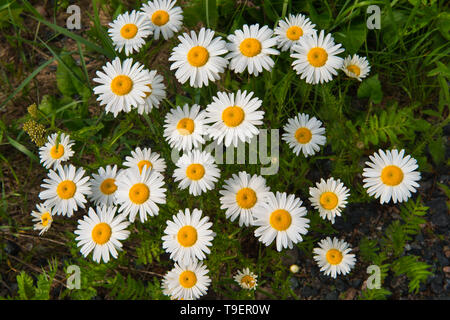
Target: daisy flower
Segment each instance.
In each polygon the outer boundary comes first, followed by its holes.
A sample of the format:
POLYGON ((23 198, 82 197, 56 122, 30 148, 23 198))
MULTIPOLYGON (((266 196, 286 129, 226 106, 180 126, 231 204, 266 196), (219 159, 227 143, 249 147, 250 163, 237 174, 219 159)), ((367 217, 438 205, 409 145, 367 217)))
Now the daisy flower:
POLYGON ((319 243, 319 248, 314 248, 313 253, 315 254, 313 258, 317 263, 320 268, 320 271, 323 271, 326 276, 331 275, 331 277, 336 278, 336 276, 340 274, 344 275, 350 272, 350 271, 354 266, 356 261, 355 254, 348 253, 352 250, 349 246, 345 241, 334 238, 327 237, 326 239, 322 239, 319 243))
POLYGON ((192 215, 187 207, 184 212, 180 210, 177 215, 172 217, 173 221, 167 221, 167 226, 164 231, 165 235, 162 237, 163 243, 163 248, 170 254, 170 258, 177 262, 183 262, 184 264, 188 264, 192 261, 196 260, 202 260, 206 258, 206 254, 210 254, 210 250, 208 247, 213 246, 211 242, 216 234, 211 230, 212 222, 209 222, 209 217, 207 216, 202 217, 202 210, 193 209, 192 215))
POLYGON ((176 69, 175 76, 182 85, 189 80, 190 86, 197 88, 208 86, 209 81, 213 82, 220 79, 220 73, 223 73, 228 63, 227 59, 220 56, 228 52, 226 48, 226 42, 220 37, 213 38, 215 32, 209 29, 202 28, 198 35, 192 30, 190 34, 185 33, 177 38, 182 42, 174 48, 168 60, 173 62, 171 65, 170 70, 176 69))
POLYGON ((162 173, 166 170, 166 163, 164 159, 157 153, 151 151, 151 148, 146 148, 142 149, 138 147, 133 151, 131 151, 131 156, 126 156, 125 161, 123 165, 129 168, 138 168, 140 173, 141 173, 144 167, 149 168, 157 172, 162 173))
POLYGON ((81 247, 80 251, 85 258, 93 249, 93 260, 99 264, 101 258, 105 264, 110 260, 110 255, 116 260, 118 256, 118 250, 121 250, 122 246, 121 242, 129 237, 130 231, 125 229, 130 225, 123 214, 115 215, 117 207, 98 206, 96 210, 89 208, 89 213, 83 217, 83 220, 79 219, 77 230, 73 231, 78 236, 75 240, 77 243, 77 247, 81 247))
POLYGON ((300 38, 303 36, 312 35, 315 31, 315 25, 310 22, 309 18, 301 14, 293 15, 289 13, 289 17, 286 17, 285 20, 279 20, 278 25, 274 31, 275 38, 277 41, 277 45, 282 51, 293 50, 293 46, 298 43, 300 38))
POLYGON ((266 184, 266 180, 262 177, 255 174, 253 176, 243 171, 242 171, 237 174, 239 175, 233 174, 231 179, 225 180, 224 189, 218 192, 222 195, 220 199, 221 209, 226 209, 225 216, 233 222, 239 216, 239 226, 254 226, 254 219, 253 217, 256 207, 261 205, 270 194, 270 188, 266 184))
POLYGON ((259 24, 249 25, 245 24, 242 30, 236 30, 234 34, 229 35, 227 39, 231 42, 227 43, 227 47, 230 52, 226 57, 227 59, 231 59, 228 67, 236 73, 242 73, 247 69, 249 74, 257 76, 265 70, 270 71, 274 65, 274 62, 270 55, 278 55, 279 51, 271 47, 276 45, 277 39, 272 37, 273 31, 266 25, 260 28, 259 29, 259 24))
POLYGON ((39 235, 41 235, 47 231, 51 226, 53 219, 51 211, 46 206, 41 204, 36 204, 37 211, 32 211, 31 215, 33 217, 32 221, 35 222, 33 229, 34 230, 38 230, 39 232, 40 230, 39 235))
POLYGON ((134 10, 130 13, 128 12, 118 15, 116 19, 111 23, 109 23, 110 29, 109 27, 108 33, 112 40, 116 50, 120 53, 124 49, 126 56, 127 56, 135 51, 138 52, 145 43, 144 38, 152 34, 152 28, 150 22, 144 14, 134 10))
POLYGON ((295 59, 292 65, 294 70, 301 75, 301 79, 306 79, 306 83, 315 84, 331 81, 332 79, 332 75, 338 75, 336 70, 341 68, 344 60, 336 55, 344 51, 340 44, 335 44, 331 34, 324 35, 324 30, 321 30, 319 36, 317 36, 317 31, 310 35, 299 38, 299 43, 293 46, 293 52, 290 56, 295 59))
POLYGON ((362 175, 364 184, 363 187, 367 189, 367 193, 376 198, 380 198, 380 204, 389 203, 392 198, 394 203, 407 201, 420 185, 416 182, 421 178, 420 172, 416 171, 418 167, 417 161, 409 155, 405 157, 403 148, 399 153, 397 149, 384 151, 380 149, 378 152, 369 157, 371 161, 365 163, 368 167, 364 168, 362 175))
POLYGON ((319 210, 320 216, 324 219, 330 220, 332 224, 334 224, 336 216, 340 216, 342 209, 346 207, 347 202, 346 200, 349 195, 349 189, 345 187, 343 183, 338 179, 330 178, 327 180, 321 179, 320 183, 316 183, 316 187, 309 187, 309 193, 311 197, 309 199, 315 209, 319 210))
POLYGON ((302 206, 302 201, 291 194, 277 192, 276 195, 271 192, 266 202, 259 207, 255 209, 254 219, 255 219, 254 225, 259 227, 255 231, 255 237, 259 238, 258 240, 269 246, 276 238, 276 245, 278 252, 285 248, 292 248, 294 243, 302 242, 302 235, 305 235, 308 231, 310 220, 302 217, 306 215, 306 209, 302 206))
POLYGON ((137 105, 138 113, 141 114, 148 113, 154 108, 152 107, 158 108, 161 102, 166 96, 166 87, 163 82, 163 77, 157 73, 157 71, 153 70, 149 72, 150 81, 146 84, 150 88, 150 92, 147 92, 144 99, 145 103, 137 105))
POLYGON ((366 57, 360 57, 354 53, 353 57, 349 55, 349 56, 344 59, 342 69, 347 76, 353 78, 354 78, 360 81, 364 78, 369 74, 371 68, 368 61, 367 61, 366 57))
POLYGON ((146 93, 152 91, 148 85, 151 81, 150 73, 144 69, 144 65, 137 62, 133 64, 133 60, 129 58, 121 62, 117 56, 111 63, 107 62, 106 66, 103 66, 103 72, 97 70, 96 75, 99 77, 92 80, 101 84, 95 87, 93 92, 99 96, 96 100, 100 101, 100 105, 106 105, 105 108, 106 113, 111 112, 116 117, 120 111, 130 112, 132 107, 137 107, 145 103, 146 93))
POLYGON ((84 168, 77 168, 71 164, 62 166, 60 165, 56 166, 56 171, 50 169, 48 175, 48 179, 44 179, 44 184, 40 185, 47 190, 41 191, 39 194, 39 198, 44 201, 44 205, 48 208, 52 208, 52 215, 56 214, 71 217, 78 207, 85 208, 85 204, 87 201, 85 197, 91 194, 89 176, 84 176, 85 172, 84 168))
POLYGON ((144 167, 141 174, 137 168, 127 169, 122 172, 117 178, 116 182, 117 186, 116 197, 116 203, 120 205, 119 212, 123 212, 125 216, 129 216, 130 222, 134 222, 138 212, 139 214, 141 223, 147 221, 147 215, 154 216, 159 214, 159 208, 157 204, 166 204, 166 197, 165 193, 167 189, 163 188, 164 183, 162 174, 154 170, 144 167))
POLYGON ((192 300, 197 299, 206 294, 211 281, 208 275, 207 275, 209 271, 205 265, 201 262, 195 260, 188 264, 175 263, 174 268, 165 275, 162 282, 163 293, 169 296, 173 299, 192 300))
POLYGON ((244 142, 249 142, 251 138, 259 134, 259 129, 255 126, 263 124, 262 120, 264 115, 264 111, 259 110, 263 101, 253 96, 254 92, 250 92, 238 90, 236 94, 234 93, 218 92, 217 96, 213 97, 213 102, 208 105, 206 111, 206 122, 211 124, 207 132, 219 145, 223 140, 226 147, 232 144, 237 147, 239 141, 244 142))
POLYGON ((170 38, 177 32, 181 29, 183 17, 182 14, 182 10, 179 6, 174 6, 176 2, 175 0, 154 0, 142 5, 141 10, 149 19, 151 24, 153 28, 154 35, 153 36, 155 40, 158 40, 160 35, 161 34, 165 40, 170 38))
POLYGON ((43 165, 47 169, 53 166, 53 170, 64 161, 68 160, 73 156, 74 152, 71 148, 75 141, 70 140, 70 136, 63 133, 60 134, 58 140, 58 133, 53 134, 48 136, 48 142, 44 146, 40 147, 39 151, 40 157, 40 161, 43 165))
POLYGON ((90 196, 90 200, 94 202, 95 205, 101 205, 112 206, 115 200, 114 196, 117 189, 116 180, 118 174, 117 169, 117 165, 111 166, 107 164, 106 169, 101 166, 98 170, 98 174, 92 173, 92 180, 91 189, 92 193, 90 196))
POLYGON ((207 127, 205 123, 205 119, 206 115, 204 111, 200 111, 200 105, 194 104, 190 109, 187 103, 182 108, 178 106, 170 111, 165 117, 164 132, 164 136, 171 148, 175 148, 177 150, 189 151, 193 148, 199 148, 205 141, 203 136, 205 135, 207 127))
POLYGON ((324 146, 326 142, 325 129, 322 125, 322 122, 314 117, 310 118, 309 114, 299 113, 296 117, 288 119, 288 123, 283 128, 284 132, 282 138, 289 146, 298 157, 300 152, 303 152, 304 156, 307 157, 314 154, 320 150, 320 146, 324 146))
POLYGON ((256 275, 252 272, 250 272, 249 268, 245 268, 241 271, 240 269, 234 277, 234 280, 244 289, 253 290, 251 289, 256 290, 257 284, 257 275, 256 275))
POLYGON ((178 187, 181 189, 185 189, 189 187, 189 193, 195 196, 213 189, 215 184, 220 176, 220 171, 215 163, 214 157, 209 153, 204 151, 202 152, 195 149, 182 155, 176 163, 177 168, 174 171, 173 175, 175 182, 180 181, 178 187))

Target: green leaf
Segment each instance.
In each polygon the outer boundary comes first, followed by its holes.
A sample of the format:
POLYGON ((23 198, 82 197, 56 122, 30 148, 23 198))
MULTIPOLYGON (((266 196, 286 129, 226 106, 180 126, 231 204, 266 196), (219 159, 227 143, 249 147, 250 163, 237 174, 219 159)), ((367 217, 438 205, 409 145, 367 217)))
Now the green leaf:
POLYGON ((360 23, 362 24, 353 25, 348 28, 348 30, 344 31, 336 32, 334 33, 335 41, 342 44, 348 54, 352 55, 358 52, 361 47, 366 39, 367 33, 367 27, 365 23, 360 23))
POLYGON ((23 271, 15 278, 17 279, 18 289, 18 294, 21 300, 32 300, 35 294, 35 289, 33 285, 33 280, 27 273, 23 271))
POLYGON ((382 101, 383 95, 381 84, 378 78, 378 74, 377 74, 373 76, 364 80, 363 80, 358 89, 357 93, 357 97, 360 98, 368 98, 370 102, 371 101, 376 104, 378 104, 382 101))
POLYGON ((443 138, 440 136, 438 136, 437 139, 433 140, 428 144, 428 148, 429 152, 432 157, 433 161, 437 164, 441 164, 444 160, 445 156, 445 146, 443 138))

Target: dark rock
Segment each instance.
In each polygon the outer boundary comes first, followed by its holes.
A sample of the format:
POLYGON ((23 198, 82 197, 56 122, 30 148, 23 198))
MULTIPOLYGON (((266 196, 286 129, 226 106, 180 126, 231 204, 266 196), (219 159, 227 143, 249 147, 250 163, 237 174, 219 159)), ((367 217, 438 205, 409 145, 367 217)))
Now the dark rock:
POLYGON ((337 291, 335 290, 334 290, 330 292, 325 296, 325 300, 338 300, 338 296, 339 296, 337 291))
POLYGON ((439 227, 446 227, 449 223, 449 216, 445 198, 437 198, 426 203, 426 206, 430 207, 431 217, 431 222, 435 225, 439 227))
POLYGON ((301 289, 301 295, 306 298, 311 297, 317 295, 318 292, 317 289, 311 287, 307 285, 301 289))
POLYGON ((424 237, 423 237, 422 233, 418 233, 420 234, 417 234, 415 238, 415 242, 420 243, 422 243, 424 241, 424 237))
POLYGON ((341 217, 337 217, 336 219, 335 226, 336 229, 344 233, 351 233, 353 229, 352 224, 348 222, 345 222, 341 217))
POLYGON ((292 290, 294 290, 298 288, 299 287, 299 283, 296 277, 291 277, 289 280, 290 286, 292 290))
POLYGON ((444 290, 443 277, 440 275, 436 275, 432 281, 431 282, 431 288, 432 292, 436 294, 440 294, 444 292, 444 290))
POLYGON ((348 288, 348 284, 342 280, 340 279, 339 278, 336 282, 336 288, 339 292, 343 292, 347 290, 348 288))
POLYGON ((350 285, 351 283, 351 287, 358 289, 359 289, 362 283, 362 280, 360 279, 353 279, 355 280, 351 280, 350 285))
POLYGON ((4 250, 7 254, 14 256, 15 256, 19 253, 20 249, 20 247, 16 244, 13 242, 9 240, 7 240, 5 245, 4 250))
POLYGON ((448 265, 449 263, 448 259, 440 252, 437 252, 436 255, 437 261, 439 265, 443 267, 448 265))

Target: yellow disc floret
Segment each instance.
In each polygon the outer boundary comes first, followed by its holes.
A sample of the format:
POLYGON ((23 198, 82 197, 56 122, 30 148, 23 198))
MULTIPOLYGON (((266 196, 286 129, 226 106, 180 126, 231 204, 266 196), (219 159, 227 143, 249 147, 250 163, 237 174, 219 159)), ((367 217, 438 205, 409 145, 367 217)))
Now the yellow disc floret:
POLYGON ((303 30, 300 27, 296 26, 291 26, 286 32, 286 37, 291 40, 294 41, 298 40, 303 34, 303 30))
POLYGON ((184 247, 190 247, 196 243, 197 241, 198 236, 197 231, 194 227, 188 225, 179 229, 178 233, 177 234, 177 239, 179 243, 180 244, 184 247))
POLYGON ((179 282, 181 286, 188 289, 193 287, 197 282, 197 278, 194 272, 190 271, 185 271, 181 273, 179 277, 179 282))
POLYGON ((126 39, 131 39, 135 37, 138 31, 138 27, 135 24, 129 23, 130 24, 126 24, 121 28, 120 32, 122 37, 126 39))
POLYGON ((239 48, 241 53, 245 56, 249 57, 253 57, 257 55, 261 52, 262 48, 262 46, 260 41, 254 38, 248 38, 244 40, 240 44, 239 48))
POLYGON ((237 192, 236 197, 237 204, 242 208, 245 209, 249 209, 253 207, 257 201, 257 197, 255 192, 253 189, 249 188, 243 188, 237 192))
POLYGON ((338 198, 336 194, 332 192, 325 192, 323 193, 322 193, 319 200, 320 204, 323 208, 327 210, 331 210, 335 208, 337 206, 338 202, 338 198))
POLYGON ((325 49, 318 47, 317 47, 310 49, 310 50, 307 55, 307 58, 310 64, 315 67, 321 67, 325 65, 328 59, 328 54, 325 49))
POLYGON ((133 82, 130 77, 129 77, 125 75, 118 75, 112 80, 111 85, 111 89, 113 93, 120 96, 128 94, 132 89, 133 87, 133 82))
POLYGON ((404 175, 403 171, 397 166, 393 165, 389 165, 389 166, 384 167, 381 173, 381 179, 384 184, 390 186, 395 186, 399 184, 403 181, 404 175))
POLYGON ((301 144, 305 144, 309 142, 312 138, 312 131, 305 127, 301 127, 296 130, 295 135, 296 140, 301 144))
POLYGON ((186 175, 189 179, 194 180, 199 180, 204 177, 205 171, 204 166, 200 164, 191 164, 187 167, 186 171, 186 175))
POLYGON ((96 243, 100 245, 107 243, 110 239, 112 233, 112 229, 111 228, 107 223, 101 222, 96 225, 92 230, 92 240, 96 243))
POLYGON ((273 211, 270 216, 270 223, 273 228, 279 231, 284 231, 290 227, 292 220, 292 218, 290 214, 287 210, 282 209, 278 209, 274 211, 273 211))
POLYGON ((59 183, 56 190, 59 197, 63 199, 69 199, 73 197, 75 193, 77 188, 75 183, 73 181, 69 180, 66 180, 59 183))
POLYGON ((207 49, 201 46, 195 46, 188 51, 187 58, 188 62, 194 67, 201 67, 207 63, 209 59, 209 53, 207 49))
POLYGON ((225 109, 222 113, 222 119, 225 125, 229 127, 236 127, 240 125, 244 120, 245 118, 245 114, 242 108, 237 106, 230 106, 225 109))
POLYGON ((147 201, 150 195, 150 191, 147 185, 143 183, 136 183, 130 188, 129 193, 129 197, 132 202, 139 205, 142 204, 147 201))

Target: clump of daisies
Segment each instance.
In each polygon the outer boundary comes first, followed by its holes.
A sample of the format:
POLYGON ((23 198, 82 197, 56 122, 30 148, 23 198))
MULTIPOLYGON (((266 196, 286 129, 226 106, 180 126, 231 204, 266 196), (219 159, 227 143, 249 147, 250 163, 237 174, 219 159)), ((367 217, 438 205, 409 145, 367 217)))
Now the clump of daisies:
POLYGON ((183 17, 182 10, 179 6, 175 6, 176 2, 175 0, 155 0, 142 4, 141 10, 151 25, 153 32, 153 39, 158 40, 161 34, 166 41, 170 38, 181 29, 183 17))
POLYGON ((293 51, 293 46, 299 43, 299 39, 304 36, 308 36, 316 32, 315 28, 315 24, 312 24, 310 20, 305 16, 301 14, 294 15, 290 14, 284 20, 279 20, 278 25, 274 31, 275 38, 277 41, 277 45, 283 52, 288 50, 293 51))
POLYGON ((314 259, 317 263, 321 271, 326 275, 335 278, 340 274, 344 275, 350 272, 350 271, 354 266, 356 261, 355 254, 350 253, 352 249, 350 248, 348 243, 337 238, 333 238, 327 237, 326 239, 322 239, 318 244, 320 246, 313 249, 314 259))

